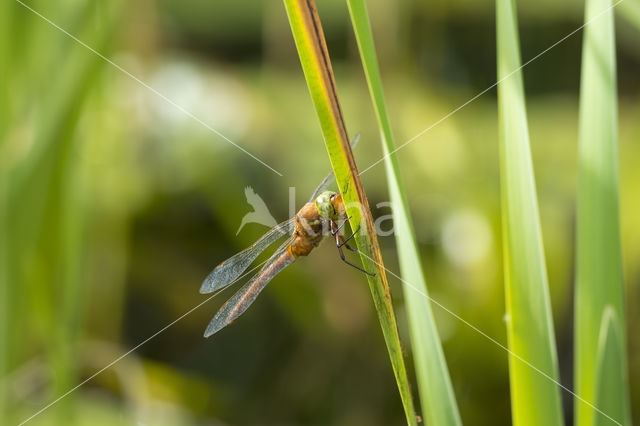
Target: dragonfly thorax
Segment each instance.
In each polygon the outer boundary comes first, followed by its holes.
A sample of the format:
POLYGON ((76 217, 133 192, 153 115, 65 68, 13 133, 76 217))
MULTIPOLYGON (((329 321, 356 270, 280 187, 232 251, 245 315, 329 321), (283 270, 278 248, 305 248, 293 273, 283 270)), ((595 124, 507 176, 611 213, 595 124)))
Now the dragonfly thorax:
POLYGON ((332 218, 336 213, 332 202, 332 198, 337 194, 331 191, 324 191, 317 197, 315 201, 315 205, 319 215, 323 218, 328 219, 332 218))

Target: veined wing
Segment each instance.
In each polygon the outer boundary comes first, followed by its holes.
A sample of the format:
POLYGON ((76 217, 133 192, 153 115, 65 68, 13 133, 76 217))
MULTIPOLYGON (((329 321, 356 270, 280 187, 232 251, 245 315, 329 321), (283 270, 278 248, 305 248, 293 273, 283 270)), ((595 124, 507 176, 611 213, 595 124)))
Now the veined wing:
POLYGON ((208 337, 214 334, 232 322, 246 311, 246 310, 255 300, 264 287, 280 272, 286 267, 292 263, 295 259, 287 250, 292 240, 290 237, 269 259, 259 272, 229 299, 220 309, 216 314, 207 327, 204 337, 208 337))
POLYGON ((218 265, 205 279, 200 289, 200 293, 206 294, 225 287, 238 278, 250 265, 257 257, 263 251, 281 237, 285 235, 291 235, 295 227, 295 217, 281 223, 270 230, 252 245, 218 265))
MULTIPOLYGON (((309 202, 314 202, 318 195, 322 192, 330 185, 335 181, 335 176, 332 170, 321 182, 315 190, 309 200, 309 202)), ((352 138, 351 143, 351 148, 355 148, 358 143, 360 139, 360 134, 358 133, 352 138)))

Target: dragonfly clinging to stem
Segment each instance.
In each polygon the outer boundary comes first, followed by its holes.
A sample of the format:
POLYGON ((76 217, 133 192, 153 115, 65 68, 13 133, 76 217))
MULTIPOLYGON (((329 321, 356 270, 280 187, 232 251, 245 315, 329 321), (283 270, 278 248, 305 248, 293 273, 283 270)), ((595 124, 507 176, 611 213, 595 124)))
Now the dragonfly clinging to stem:
MULTIPOLYGON (((331 171, 316 189, 310 199, 298 212, 294 217, 275 226, 249 247, 221 263, 207 276, 200 289, 200 293, 210 293, 222 289, 235 282, 257 257, 262 252, 276 241, 285 235, 289 236, 266 262, 259 272, 255 275, 222 306, 208 325, 204 335, 209 337, 235 320, 254 302, 260 292, 275 276, 299 257, 308 255, 321 241, 328 231, 335 240, 340 257, 347 264, 369 275, 375 275, 348 261, 343 252, 344 247, 357 253, 357 250, 349 246, 348 242, 360 229, 355 230, 346 239, 339 233, 348 219, 341 194, 326 190, 335 178, 331 171)), ((357 134, 352 143, 353 147, 357 144, 359 136, 357 134)))

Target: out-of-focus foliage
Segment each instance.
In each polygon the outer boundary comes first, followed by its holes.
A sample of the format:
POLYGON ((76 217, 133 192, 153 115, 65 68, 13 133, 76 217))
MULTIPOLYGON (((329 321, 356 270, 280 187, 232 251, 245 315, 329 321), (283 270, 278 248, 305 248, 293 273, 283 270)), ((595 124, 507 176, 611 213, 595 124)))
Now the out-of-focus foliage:
MULTIPOLYGON (((206 300, 197 292, 202 280, 215 265, 254 241, 266 228, 250 223, 236 236, 242 216, 251 210, 243 191, 249 185, 264 199, 276 220, 289 216, 289 187, 295 187, 297 208, 330 167, 281 2, 168 0, 132 2, 117 11, 119 2, 36 1, 27 4, 285 175, 279 177, 16 2, 2 2, 0 59, 2 73, 0 145, 0 319, 1 423, 17 423, 206 300)), ((33 420, 34 424, 78 423, 219 424, 271 423, 402 424, 402 407, 363 276, 342 264, 328 242, 307 258, 298 261, 271 283, 251 309, 235 323, 208 341, 202 338, 205 325, 232 289, 193 311, 33 420)), ((495 91, 490 91, 398 152, 421 257, 433 299, 500 342, 506 344, 499 207, 498 130, 495 91)), ((402 144, 495 82, 495 22, 492 2, 368 2, 396 144, 402 144)), ((523 69, 531 140, 562 383, 570 387, 572 364, 572 296, 581 37, 580 32, 523 69)), ((628 323, 639 322, 640 240, 639 96, 637 26, 618 20, 618 66, 621 236, 628 323)), ((504 425, 510 422, 507 356, 502 349, 436 305, 433 310, 464 423, 504 425)), ((363 136, 355 155, 361 171, 381 157, 378 132, 344 2, 333 0, 319 6, 347 122, 363 136)), ((519 17, 522 58, 525 62, 583 23, 583 2, 523 2, 519 17)), ((361 174, 374 215, 389 230, 386 186, 382 165, 361 174)), ((628 337, 631 408, 640 407, 640 340, 631 327, 628 337)), ((394 237, 379 236, 387 266, 396 273, 394 237)), ((392 280, 402 334, 408 335, 399 282, 392 280)), ((563 392, 564 413, 571 413, 572 397, 563 392)))

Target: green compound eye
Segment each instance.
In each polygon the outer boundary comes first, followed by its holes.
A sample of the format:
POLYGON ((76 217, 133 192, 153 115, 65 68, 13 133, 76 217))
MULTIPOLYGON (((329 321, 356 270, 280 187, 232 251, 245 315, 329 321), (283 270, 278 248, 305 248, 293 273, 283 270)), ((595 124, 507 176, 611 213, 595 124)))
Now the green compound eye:
POLYGON ((317 197, 315 201, 315 205, 317 209, 320 216, 324 218, 329 218, 334 217, 335 211, 331 202, 331 197, 337 194, 331 191, 324 191, 317 197))

